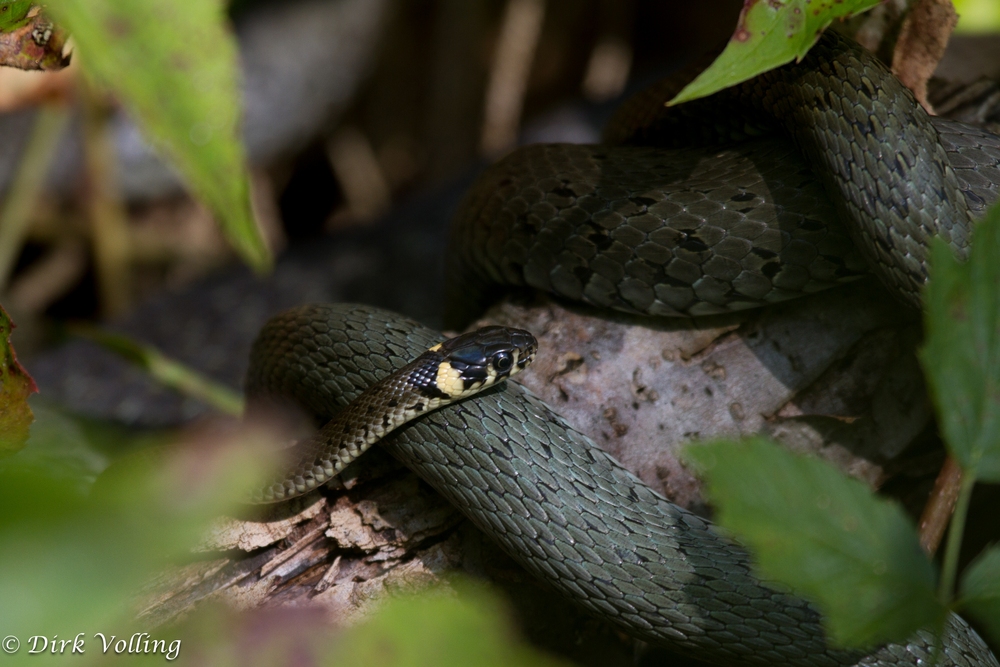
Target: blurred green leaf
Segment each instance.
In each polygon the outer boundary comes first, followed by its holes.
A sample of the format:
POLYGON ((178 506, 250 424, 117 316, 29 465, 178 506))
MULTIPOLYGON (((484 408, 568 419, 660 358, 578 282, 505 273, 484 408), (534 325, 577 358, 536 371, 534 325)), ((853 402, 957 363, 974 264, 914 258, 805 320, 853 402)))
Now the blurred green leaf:
POLYGON ((779 581, 815 602, 824 615, 824 623, 832 642, 840 646, 864 648, 888 641, 904 640, 919 628, 938 627, 947 612, 934 595, 935 573, 904 513, 897 504, 876 498, 863 483, 845 476, 825 462, 788 453, 773 443, 757 439, 740 443, 720 442, 688 447, 686 454, 706 476, 708 495, 717 506, 719 523, 751 548, 763 578, 779 581))
POLYGON ((1000 292, 1000 208, 993 207, 974 230, 969 261, 960 264, 944 241, 935 239, 932 247, 930 277, 924 295, 926 341, 921 357, 937 407, 941 425, 949 451, 965 472, 985 481, 1000 482, 1000 301, 997 297, 1000 292))
MULTIPOLYGON (((147 450, 121 460, 103 475, 93 494, 86 495, 28 450, 34 447, 48 449, 42 430, 22 452, 0 463, 0 567, 0 624, 4 634, 20 638, 19 655, 27 655, 33 637, 68 640, 82 632, 90 664, 101 664, 105 654, 124 664, 163 663, 163 653, 176 644, 178 656, 202 665, 285 665, 291 657, 312 664, 409 666, 492 665, 556 666, 562 664, 525 645, 512 629, 507 610, 494 595, 475 585, 455 581, 451 590, 433 590, 416 597, 390 598, 378 606, 368 621, 338 636, 331 636, 328 616, 318 609, 267 609, 248 615, 217 607, 200 608, 179 626, 151 627, 151 620, 137 615, 147 585, 166 569, 191 559, 191 550, 215 517, 231 512, 250 482, 257 483, 269 457, 248 443, 254 436, 246 430, 222 446, 206 447, 206 442, 189 442, 185 448, 147 450), (97 633, 128 640, 134 632, 146 632, 165 642, 158 654, 134 655, 105 652, 97 633)), ((37 664, 63 664, 65 653, 32 655, 37 664)), ((47 432, 52 438, 64 437, 68 431, 57 427, 47 432)))
MULTIPOLYGON (((0 463, 0 571, 7 574, 0 578, 0 628, 22 640, 21 654, 27 652, 26 638, 36 635, 66 639, 85 631, 89 654, 99 654, 93 632, 122 634, 136 624, 135 596, 152 575, 167 566, 188 558, 212 519, 234 509, 250 484, 263 480, 262 451, 247 435, 222 444, 190 446, 125 458, 97 494, 85 495, 78 484, 67 484, 64 471, 45 465, 45 452, 66 446, 62 443, 44 443, 45 430, 39 431, 24 450, 0 463)), ((65 438, 66 428, 52 428, 48 437, 65 438)))
POLYGON ((669 104, 677 104, 710 95, 796 59, 801 60, 816 41, 820 33, 836 19, 842 19, 866 11, 879 4, 882 0, 770 0, 766 2, 746 2, 733 35, 722 54, 703 72, 680 92, 669 104))
POLYGON ((344 667, 453 667, 475 666, 480 667, 505 667, 510 664, 525 667, 552 667, 565 664, 532 648, 517 639, 507 611, 499 599, 483 587, 457 581, 458 597, 447 591, 430 591, 387 601, 369 621, 346 632, 330 654, 328 664, 344 667))
POLYGON ((89 492, 95 480, 115 458, 140 449, 165 446, 176 440, 179 434, 176 429, 162 429, 142 430, 128 427, 120 423, 75 415, 37 394, 28 399, 35 418, 27 444, 13 459, 18 466, 38 468, 84 496, 89 492))
POLYGON ((181 393, 201 400, 226 414, 237 416, 242 415, 244 402, 240 394, 226 386, 213 381, 181 363, 167 357, 154 347, 142 344, 123 335, 117 334, 94 327, 81 325, 71 328, 74 334, 95 342, 145 370, 158 382, 181 393))
POLYGON ((0 458, 22 449, 29 436, 33 415, 27 400, 30 395, 38 391, 35 382, 20 364, 9 339, 14 325, 5 310, 0 306, 0 458))
POLYGON ((955 33, 981 33, 1000 32, 1000 4, 995 0, 952 0, 959 17, 959 21, 955 29, 955 33))
POLYGON ((20 465, 32 465, 38 469, 47 471, 50 476, 61 479, 63 484, 77 491, 81 496, 85 495, 100 472, 106 468, 110 458, 92 443, 85 430, 74 418, 47 404, 36 395, 30 402, 35 418, 27 444, 16 456, 20 465))
POLYGON ((215 215, 232 244, 247 262, 260 271, 270 266, 270 254, 257 227, 251 210, 249 179, 244 151, 239 135, 240 112, 236 47, 225 17, 224 4, 218 0, 51 0, 47 5, 55 17, 71 32, 85 68, 120 98, 155 144, 170 158, 196 194, 215 215))
POLYGON ((960 592, 960 608, 976 619, 995 643, 1000 643, 1000 545, 994 545, 979 556, 968 568, 963 576, 960 592))

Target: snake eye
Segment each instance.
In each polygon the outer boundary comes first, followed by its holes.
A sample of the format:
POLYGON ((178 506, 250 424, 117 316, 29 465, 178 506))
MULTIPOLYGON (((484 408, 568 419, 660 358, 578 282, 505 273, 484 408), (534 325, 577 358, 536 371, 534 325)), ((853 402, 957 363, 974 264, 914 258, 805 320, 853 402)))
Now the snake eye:
POLYGON ((498 352, 493 358, 492 362, 496 370, 500 372, 506 372, 510 370, 512 366, 512 358, 509 352, 498 352))

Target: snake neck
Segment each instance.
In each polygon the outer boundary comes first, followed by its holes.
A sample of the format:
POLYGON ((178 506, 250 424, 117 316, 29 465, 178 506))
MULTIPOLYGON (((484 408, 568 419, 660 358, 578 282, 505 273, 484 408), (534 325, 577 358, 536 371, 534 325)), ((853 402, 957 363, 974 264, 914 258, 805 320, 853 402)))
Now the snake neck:
MULTIPOLYGON (((533 360, 537 346, 535 338, 528 331, 498 326, 488 326, 449 339, 432 346, 398 371, 375 381, 324 425, 315 435, 292 446, 288 454, 294 463, 279 476, 251 493, 252 502, 274 502, 295 497, 326 483, 373 445, 396 429, 412 420, 458 400, 470 397, 520 372, 533 360)), ((314 367, 312 375, 322 378, 322 371, 314 367)))
POLYGON ((453 398, 437 389, 434 381, 441 362, 440 354, 425 353, 396 373, 370 385, 345 408, 328 421, 311 437, 298 441, 284 455, 291 465, 282 468, 293 472, 284 472, 252 492, 251 503, 269 503, 287 500, 316 489, 332 479, 377 442, 396 429, 419 416, 452 402, 453 398))

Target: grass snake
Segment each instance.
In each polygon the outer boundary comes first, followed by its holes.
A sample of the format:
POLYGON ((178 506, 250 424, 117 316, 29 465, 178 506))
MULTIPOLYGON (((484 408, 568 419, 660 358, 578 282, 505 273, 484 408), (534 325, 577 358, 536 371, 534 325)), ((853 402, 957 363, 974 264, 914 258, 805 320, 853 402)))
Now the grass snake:
MULTIPOLYGON (((662 92, 646 94, 658 104, 627 103, 609 134, 627 144, 636 138, 664 145, 677 133, 710 142, 749 134, 752 140, 734 148, 666 153, 660 148, 549 146, 523 148, 490 169, 472 189, 454 227, 450 262, 452 323, 464 323, 499 285, 527 285, 604 307, 656 315, 695 315, 751 307, 822 289, 872 270, 903 299, 915 302, 925 275, 926 239, 943 235, 961 255, 968 246, 970 220, 996 197, 1000 141, 973 128, 930 120, 885 68, 852 43, 829 32, 805 59, 684 110, 662 112, 662 92), (765 144, 755 137, 769 125, 785 126, 792 139, 765 144), (686 172, 697 184, 671 190, 686 172), (810 128, 797 127, 808 116, 810 128)), ((482 391, 475 399, 451 403, 400 428, 379 443, 447 498, 526 569, 597 615, 635 636, 717 664, 880 667, 927 664, 932 638, 926 631, 866 655, 828 648, 816 610, 806 602, 754 577, 746 551, 716 533, 710 524, 659 496, 522 386, 506 382, 482 391)), ((351 414, 373 426, 380 419, 349 402, 442 342, 442 335, 406 318, 364 305, 310 305, 279 314, 266 325, 253 346, 247 393, 291 399, 324 423, 351 414)), ((974 667, 999 664, 979 637, 958 616, 950 616, 945 634, 945 664, 974 667)), ((311 485, 277 485, 294 493, 311 485)), ((302 478, 307 463, 289 473, 302 478)))

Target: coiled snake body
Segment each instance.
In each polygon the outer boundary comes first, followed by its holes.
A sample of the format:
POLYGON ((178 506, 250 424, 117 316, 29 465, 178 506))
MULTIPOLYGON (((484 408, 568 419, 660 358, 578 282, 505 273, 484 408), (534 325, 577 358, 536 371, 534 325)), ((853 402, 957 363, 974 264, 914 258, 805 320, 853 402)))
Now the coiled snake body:
MULTIPOLYGON (((757 131, 758 111, 774 111, 809 161, 825 175, 816 177, 798 163, 786 172, 773 152, 763 160, 742 149, 720 151, 723 167, 702 166, 682 151, 680 172, 692 172, 701 183, 675 195, 667 186, 678 179, 663 155, 646 148, 532 147, 502 162, 474 187, 455 226, 451 260, 453 321, 467 319, 497 283, 533 286, 602 306, 651 314, 697 314, 749 307, 820 289, 863 273, 863 262, 845 237, 868 244, 861 253, 885 282, 911 301, 923 279, 926 238, 944 235, 961 254, 967 246, 970 219, 996 196, 1000 142, 980 132, 941 124, 954 138, 946 151, 934 126, 884 68, 848 41, 830 34, 804 60, 722 96, 721 104, 749 104, 749 121, 734 122, 728 111, 697 127, 711 137, 757 131), (748 176, 747 164, 756 161, 772 169, 748 176), (835 206, 823 202, 827 192, 846 194, 835 206), (803 115, 818 129, 798 130, 803 115), (628 152, 648 160, 634 167, 628 152), (854 221, 845 233, 838 217, 854 221)), ((818 615, 809 604, 756 579, 745 550, 718 536, 709 524, 660 497, 521 386, 505 382, 468 401, 453 403, 404 426, 380 444, 420 475, 533 574, 630 634, 718 664, 880 666, 926 664, 933 638, 922 631, 905 644, 888 645, 867 656, 827 648, 818 615)), ((262 329, 252 353, 247 392, 291 398, 323 421, 338 416, 352 399, 440 342, 441 335, 394 314, 363 306, 305 306, 276 316, 262 329)), ((959 617, 950 617, 945 635, 945 663, 969 667, 999 664, 980 639, 959 617)), ((676 118, 655 111, 637 123, 635 105, 625 107, 636 136, 663 140, 676 118)), ((288 477, 301 477, 311 465, 299 465, 288 477)), ((792 160, 790 149, 768 149, 792 160)), ((354 405, 346 411, 372 421, 354 405)), ((298 493, 300 484, 278 484, 298 493)), ((705 116, 708 106, 687 115, 705 116)))
POLYGON ((925 279, 929 238, 938 234, 962 257, 967 250, 972 221, 1000 196, 1000 139, 973 126, 928 117, 905 88, 880 63, 855 44, 828 32, 801 64, 785 66, 718 95, 667 110, 662 104, 671 95, 656 86, 623 105, 605 134, 619 143, 597 146, 541 145, 521 149, 493 166, 471 190, 453 226, 448 262, 447 326, 457 328, 476 315, 502 285, 528 286, 599 307, 653 316, 706 315, 760 306, 815 292, 873 271, 901 299, 919 306, 919 290, 925 279), (733 147, 664 150, 655 146, 749 139, 733 147), (765 140, 752 138, 778 130, 778 136, 765 140))

